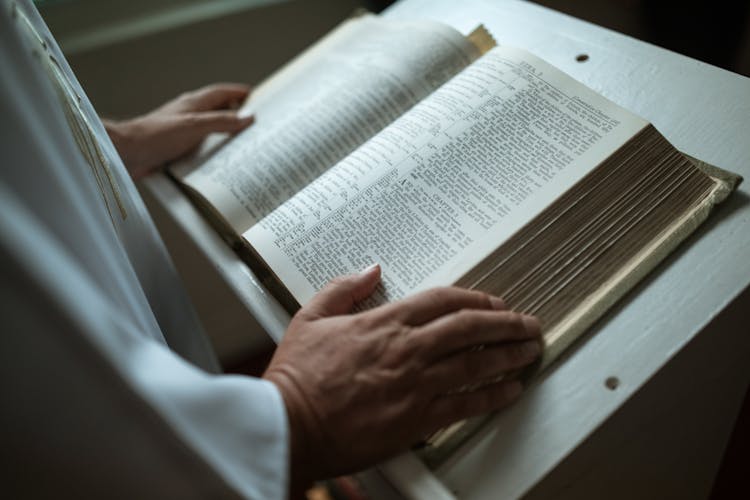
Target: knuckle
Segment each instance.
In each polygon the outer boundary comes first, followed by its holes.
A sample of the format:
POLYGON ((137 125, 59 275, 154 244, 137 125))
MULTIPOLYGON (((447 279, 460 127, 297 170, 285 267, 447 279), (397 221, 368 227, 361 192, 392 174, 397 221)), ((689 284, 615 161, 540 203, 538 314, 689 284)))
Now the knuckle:
POLYGON ((200 125, 204 123, 204 117, 198 113, 193 112, 184 114, 183 118, 188 126, 194 127, 200 125))
POLYGON ((507 322, 514 326, 519 325, 522 323, 522 315, 519 313, 515 311, 509 311, 506 316, 507 322))
POLYGON ((177 99, 183 101, 188 101, 195 97, 195 91, 185 91, 181 93, 180 93, 177 99))
POLYGON ((439 286, 432 290, 438 297, 445 298, 449 297, 454 294, 457 289, 456 287, 448 286, 439 286))
POLYGON ((404 356, 407 362, 415 361, 422 362, 425 342, 421 336, 417 335, 413 328, 397 322, 390 322, 386 327, 391 342, 404 356))
POLYGON ((523 322, 523 315, 515 311, 511 311, 503 314, 502 321, 503 326, 507 329, 510 334, 517 335, 524 331, 523 322))
POLYGON ((469 309, 462 309, 455 313, 456 322, 458 322, 459 330, 463 332, 468 333, 478 330, 482 323, 481 318, 476 312, 469 309))
POLYGON ((349 281, 347 276, 337 276, 329 280, 325 288, 336 288, 348 286, 349 281))
POLYGON ((478 290, 471 290, 470 292, 472 295, 474 300, 478 306, 484 308, 491 307, 491 303, 490 296, 488 293, 478 290))
POLYGON ((480 290, 460 288, 461 287, 451 287, 452 294, 457 298, 461 298, 465 302, 467 306, 484 309, 491 306, 490 295, 485 292, 480 290))
POLYGON ((425 351, 425 347, 431 341, 421 334, 420 336, 414 328, 404 324, 398 324, 397 328, 399 337, 403 339, 404 348, 408 352, 417 355, 425 351))
POLYGON ((420 327, 410 327, 406 325, 402 325, 405 337, 408 348, 418 356, 425 359, 430 359, 433 355, 435 351, 439 351, 441 346, 446 345, 446 340, 445 336, 436 334, 434 331, 420 327))
POLYGON ((425 364, 421 356, 417 355, 419 351, 415 352, 409 342, 403 341, 401 342, 392 342, 394 351, 394 359, 402 375, 400 378, 402 383, 407 380, 415 380, 421 377, 424 371, 425 364))
POLYGON ((424 296, 426 300, 430 302, 436 309, 444 309, 448 304, 450 300, 451 292, 449 287, 439 287, 426 291, 424 296))

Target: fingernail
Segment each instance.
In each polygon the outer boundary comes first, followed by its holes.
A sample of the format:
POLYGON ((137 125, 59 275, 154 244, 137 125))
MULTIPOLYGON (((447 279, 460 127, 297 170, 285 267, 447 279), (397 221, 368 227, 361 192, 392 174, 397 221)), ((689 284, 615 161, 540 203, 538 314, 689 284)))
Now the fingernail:
POLYGON ((522 319, 525 329, 528 333, 539 334, 541 330, 541 325, 538 319, 534 316, 524 315, 522 319))
POLYGON ((370 265, 361 271, 360 270, 360 275, 366 275, 376 272, 374 271, 380 267, 378 263, 375 263, 370 265))
POLYGON ((493 308, 497 310, 502 310, 506 309, 506 307, 505 303, 501 298, 493 296, 490 296, 490 302, 493 308))

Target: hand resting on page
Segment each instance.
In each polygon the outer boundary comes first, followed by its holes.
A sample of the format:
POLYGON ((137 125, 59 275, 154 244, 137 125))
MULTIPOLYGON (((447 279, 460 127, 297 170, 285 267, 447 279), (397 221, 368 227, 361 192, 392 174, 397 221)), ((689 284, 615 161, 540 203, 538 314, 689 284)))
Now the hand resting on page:
POLYGON ((295 315, 264 376, 277 385, 286 404, 291 434, 291 477, 293 488, 303 486, 310 481, 347 473, 371 466, 417 442, 431 432, 456 421, 503 408, 518 398, 522 388, 519 381, 482 383, 532 363, 541 354, 540 325, 535 318, 508 311, 501 300, 480 292, 456 288, 433 289, 365 312, 350 314, 355 304, 369 295, 380 281, 380 268, 375 266, 360 274, 342 277, 333 281, 295 315), (459 390, 479 385, 475 390, 459 390))
POLYGON ((147 114, 123 121, 103 120, 107 131, 131 176, 137 180, 157 168, 188 153, 197 147, 208 134, 216 132, 237 133, 253 123, 253 117, 240 117, 235 110, 250 93, 250 87, 242 84, 224 83, 210 85, 181 95, 147 114))

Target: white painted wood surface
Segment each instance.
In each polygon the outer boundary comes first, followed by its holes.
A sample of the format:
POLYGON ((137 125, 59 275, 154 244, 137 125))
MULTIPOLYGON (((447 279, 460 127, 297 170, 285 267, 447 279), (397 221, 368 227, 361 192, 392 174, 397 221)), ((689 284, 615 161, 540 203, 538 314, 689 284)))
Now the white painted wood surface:
MULTIPOLYGON (((705 336, 724 332, 703 328, 750 284, 750 186, 746 181, 728 204, 712 217, 707 225, 607 316, 570 354, 528 390, 520 403, 497 417, 491 426, 436 474, 460 498, 517 498, 527 493, 564 461, 574 460, 574 453, 626 400, 635 404, 637 391, 701 334, 705 336), (620 379, 619 387, 613 391, 606 389, 603 382, 612 375, 620 379)), ((679 150, 750 178, 750 80, 536 5, 518 1, 469 1, 403 0, 385 12, 393 18, 427 18, 445 22, 465 31, 482 21, 500 43, 528 49, 619 104, 650 120, 679 150), (575 61, 580 53, 590 57, 584 64, 575 61)), ((704 464, 693 467, 705 473, 700 477, 684 477, 686 484, 701 478, 691 495, 705 496, 716 465, 750 376, 750 364, 743 362, 750 353, 750 327, 740 320, 723 328, 740 329, 722 337, 724 343, 710 360, 697 357, 691 373, 710 372, 728 398, 706 401, 706 405, 725 403, 725 412, 708 420, 724 433, 707 436, 714 444, 704 464)), ((662 414, 668 406, 680 408, 672 394, 666 392, 651 410, 662 414)), ((673 422, 673 428, 692 422, 697 415, 688 413, 673 422)), ((746 296, 733 307, 735 313, 748 306, 746 296)), ((641 484, 645 495, 654 484, 641 484)), ((690 380, 690 366, 681 374, 690 380)), ((612 458, 622 450, 612 449, 612 458)), ((608 496, 619 496, 613 489, 608 496)))
MULTIPOLYGON (((533 4, 515 0, 495 1, 402 0, 386 11, 385 16, 397 18, 427 18, 445 22, 465 31, 483 21, 500 43, 526 48, 623 106, 650 120, 668 139, 684 152, 743 175, 747 182, 711 220, 603 320, 539 381, 531 386, 518 404, 504 413, 433 475, 413 463, 414 456, 406 455, 380 469, 410 498, 429 498, 432 491, 451 492, 461 498, 516 498, 527 495, 534 498, 584 496, 585 491, 608 491, 590 471, 606 472, 598 461, 607 456, 613 467, 632 467, 621 474, 661 467, 687 471, 683 489, 670 490, 666 470, 659 488, 631 481, 609 492, 617 498, 641 491, 682 491, 695 498, 705 497, 750 375, 750 329, 745 322, 749 293, 737 299, 750 283, 750 80, 533 4), (689 467, 667 450, 654 450, 653 465, 645 455, 639 468, 619 456, 630 446, 630 458, 645 454, 651 446, 669 446, 675 434, 694 440, 701 453, 689 467), (620 383, 615 391, 604 388, 605 378, 616 376, 620 383), (704 359, 693 345, 711 346, 711 356, 704 359), (691 385, 689 392, 675 390, 682 380, 691 385), (708 424, 709 435, 692 432, 708 424), (590 59, 579 64, 575 56, 585 53, 590 59), (563 473, 578 479, 560 479, 563 473)), ((147 182, 148 189, 214 264, 218 273, 274 339, 280 339, 289 317, 168 181, 156 176, 147 182)))

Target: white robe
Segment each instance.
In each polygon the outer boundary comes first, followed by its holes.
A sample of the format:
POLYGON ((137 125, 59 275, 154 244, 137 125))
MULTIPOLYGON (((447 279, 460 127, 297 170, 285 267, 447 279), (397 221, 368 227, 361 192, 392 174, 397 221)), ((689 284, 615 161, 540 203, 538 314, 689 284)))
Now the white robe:
POLYGON ((30 0, 24 0, 15 7, 3 0, 0 16, 0 284, 0 375, 3 495, 121 498, 284 498, 288 474, 288 431, 283 401, 273 383, 247 377, 216 374, 216 362, 163 245, 139 195, 85 95, 30 0), (80 99, 80 106, 111 168, 114 189, 119 192, 126 218, 117 211, 110 218, 102 193, 113 203, 113 190, 101 189, 74 138, 53 85, 39 58, 53 56, 80 99), (22 11, 47 45, 42 55, 19 21, 22 11))

